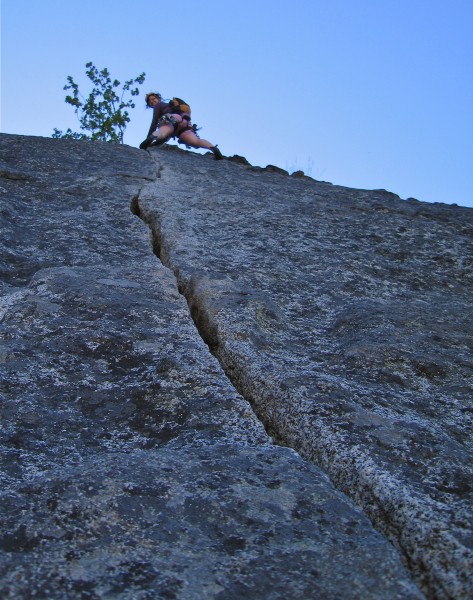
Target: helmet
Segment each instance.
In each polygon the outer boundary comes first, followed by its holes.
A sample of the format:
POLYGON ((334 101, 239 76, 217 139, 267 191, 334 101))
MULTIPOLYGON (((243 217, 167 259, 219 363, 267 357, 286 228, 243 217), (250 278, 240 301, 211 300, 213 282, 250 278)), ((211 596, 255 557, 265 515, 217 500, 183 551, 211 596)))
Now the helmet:
POLYGON ((158 92, 150 92, 145 95, 145 101, 148 106, 150 106, 149 105, 148 101, 151 96, 153 96, 157 97, 160 102, 162 98, 162 97, 160 93, 158 92))

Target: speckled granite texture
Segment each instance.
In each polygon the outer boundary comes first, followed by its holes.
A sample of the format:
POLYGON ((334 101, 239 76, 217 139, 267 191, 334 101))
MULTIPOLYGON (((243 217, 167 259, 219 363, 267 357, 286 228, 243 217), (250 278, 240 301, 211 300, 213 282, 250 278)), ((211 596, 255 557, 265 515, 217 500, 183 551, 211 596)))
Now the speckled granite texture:
POLYGON ((290 177, 274 168, 256 169, 238 158, 217 162, 210 158, 162 148, 150 150, 160 178, 144 186, 135 205, 135 211, 153 230, 155 248, 165 265, 172 269, 202 335, 240 393, 251 402, 259 418, 277 442, 294 448, 306 459, 321 467, 338 487, 360 505, 378 529, 401 550, 417 582, 428 595, 438 598, 473 598, 472 510, 473 482, 472 422, 473 400, 472 315, 473 209, 403 200, 383 190, 366 191, 344 188, 302 177, 290 177))
MULTIPOLYGON (((184 193, 208 203, 214 164, 206 158, 168 153, 164 168, 147 153, 118 145, 0 135, 0 234, 2 258, 0 269, 0 365, 1 369, 0 432, 0 598, 94 599, 101 598, 145 599, 328 598, 398 599, 423 597, 395 550, 348 497, 335 488, 324 471, 292 450, 273 443, 247 400, 237 391, 199 335, 173 273, 156 258, 148 228, 137 217, 141 195, 156 209, 165 190, 161 171, 177 174, 183 165, 202 170, 197 188, 191 175, 184 193)), ((209 269, 210 277, 192 279, 200 302, 206 294, 221 303, 220 280, 209 269)), ((188 250, 198 255, 206 245, 198 229, 188 237, 188 250)), ((194 218, 178 197, 169 218, 194 218)), ((261 329, 240 322, 245 338, 264 341, 261 329)), ((210 306, 202 302, 202 311, 218 338, 221 334, 210 306)), ((267 387, 258 357, 253 386, 267 387)), ((227 295, 229 312, 241 296, 238 287, 227 295)), ((232 168, 239 183, 240 167, 225 163, 223 173, 232 168)), ((269 299, 255 289, 250 294, 261 294, 260 306, 265 310, 269 299)), ((281 375, 288 384, 289 368, 281 363, 281 375)))

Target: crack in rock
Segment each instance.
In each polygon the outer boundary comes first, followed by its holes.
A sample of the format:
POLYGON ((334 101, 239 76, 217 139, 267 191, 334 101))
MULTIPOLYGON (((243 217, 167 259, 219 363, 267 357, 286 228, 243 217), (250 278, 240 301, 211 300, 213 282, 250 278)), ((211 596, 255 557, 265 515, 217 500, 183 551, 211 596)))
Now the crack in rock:
MULTIPOLYGON (((0 188, 0 247, 4 258, 0 272, 1 342, 0 463, 0 598, 175 598, 181 600, 235 598, 419 599, 423 597, 390 544, 374 530, 365 515, 317 468, 289 449, 274 445, 245 399, 238 394, 198 334, 175 279, 181 280, 177 267, 171 273, 151 252, 148 228, 129 211, 144 218, 140 197, 158 181, 155 162, 143 151, 120 145, 0 134, 0 150, 5 163, 28 173, 31 179, 3 179, 0 188)), ((276 304, 263 311, 259 297, 256 317, 268 325, 279 313, 276 304)), ((153 244, 164 257, 169 236, 153 244)), ((170 169, 164 168, 160 177, 165 180, 170 169)), ((265 344, 262 334, 255 343, 265 344)))
POLYGON ((325 470, 339 489, 355 500, 382 533, 401 550, 413 575, 428 595, 438 598, 469 598, 473 590, 473 554, 471 550, 472 413, 471 298, 473 273, 472 210, 403 200, 385 190, 353 190, 320 182, 286 178, 282 173, 259 171, 225 161, 217 166, 205 158, 176 153, 171 156, 162 151, 151 153, 162 166, 160 182, 144 187, 138 201, 140 217, 151 227, 155 252, 174 274, 200 332, 236 389, 250 401, 259 418, 278 443, 287 445, 325 470))

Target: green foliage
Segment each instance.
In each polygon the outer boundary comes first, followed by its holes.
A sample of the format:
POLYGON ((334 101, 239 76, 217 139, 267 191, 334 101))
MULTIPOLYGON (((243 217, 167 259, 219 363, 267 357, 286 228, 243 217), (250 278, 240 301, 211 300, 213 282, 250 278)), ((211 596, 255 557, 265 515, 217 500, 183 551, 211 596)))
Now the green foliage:
POLYGON ((86 74, 94 87, 86 99, 80 94, 78 84, 76 84, 71 76, 66 77, 68 84, 62 89, 71 90, 71 94, 66 95, 65 102, 72 106, 78 118, 82 133, 73 132, 69 127, 65 133, 55 128, 52 138, 63 138, 89 140, 97 140, 123 143, 123 137, 126 126, 130 119, 127 109, 136 107, 132 98, 139 95, 138 85, 144 84, 145 73, 125 82, 120 92, 117 88, 121 85, 120 81, 111 79, 109 71, 105 68, 100 71, 91 62, 87 62, 86 67, 86 74))

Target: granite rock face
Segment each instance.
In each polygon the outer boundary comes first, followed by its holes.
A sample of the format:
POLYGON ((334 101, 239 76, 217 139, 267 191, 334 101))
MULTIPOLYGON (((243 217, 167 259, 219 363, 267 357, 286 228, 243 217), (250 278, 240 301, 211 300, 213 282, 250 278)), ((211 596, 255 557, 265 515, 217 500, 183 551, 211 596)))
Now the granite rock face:
POLYGON ((400 199, 389 192, 347 189, 300 176, 292 178, 275 168, 255 169, 239 158, 217 162, 191 154, 159 148, 150 150, 160 177, 143 187, 134 210, 152 228, 155 248, 165 265, 173 271, 201 334, 239 392, 249 400, 269 433, 280 444, 290 446, 326 472, 337 487, 353 499, 377 527, 401 551, 416 581, 428 596, 439 598, 473 598, 473 455, 472 434, 473 392, 472 321, 473 275, 473 209, 400 199))
MULTIPOLYGON (((191 273, 187 283, 178 272, 179 284, 194 291, 188 296, 202 328, 211 332, 211 345, 228 370, 228 362, 219 351, 222 336, 256 360, 245 376, 254 388, 287 385, 286 396, 300 388, 297 339, 292 342, 275 294, 273 301, 263 288, 242 286, 267 274, 249 265, 246 252, 239 248, 240 272, 233 282, 233 266, 221 274, 205 261, 221 246, 235 245, 235 238, 217 240, 216 232, 204 231, 183 200, 189 195, 189 205, 209 202, 215 163, 204 157, 168 152, 156 155, 117 145, 0 135, 0 240, 2 255, 0 278, 1 455, 0 548, 0 597, 5 598, 342 598, 422 598, 422 594, 402 563, 398 551, 374 528, 365 514, 318 467, 289 448, 274 444, 246 398, 239 394, 199 334, 172 272, 152 254, 165 239, 182 257, 182 270, 191 273), (147 204, 150 221, 169 210, 165 236, 153 235, 137 216, 147 204), (287 340, 287 356, 280 358, 277 342, 271 355, 268 334, 287 340), (162 202, 172 180, 179 190, 173 207, 171 196, 162 202), (246 320, 251 305, 259 320, 254 323, 246 320), (181 168, 186 168, 183 187, 177 185, 181 168), (276 366, 282 370, 273 381, 276 366)), ((221 161, 225 172, 240 181, 240 166, 221 161)), ((235 212, 230 221, 250 218, 235 212)), ((234 381, 246 393, 240 374, 234 381)), ((260 243, 254 232, 255 258, 260 243)))

